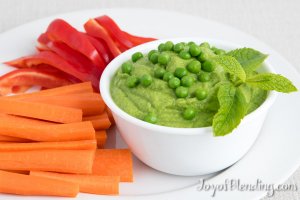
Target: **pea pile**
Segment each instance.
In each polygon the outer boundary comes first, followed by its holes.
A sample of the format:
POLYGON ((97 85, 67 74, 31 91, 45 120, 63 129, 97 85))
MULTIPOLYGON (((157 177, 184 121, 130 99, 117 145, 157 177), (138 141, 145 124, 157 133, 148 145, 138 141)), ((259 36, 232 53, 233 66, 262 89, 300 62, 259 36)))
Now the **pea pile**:
MULTIPOLYGON (((197 82, 208 82, 211 78, 210 73, 215 70, 215 65, 210 60, 211 56, 226 54, 225 51, 211 46, 205 42, 198 45, 193 42, 186 43, 182 42, 175 44, 170 41, 168 41, 159 45, 157 50, 155 49, 150 51, 147 55, 143 55, 141 52, 137 52, 132 55, 131 60, 122 64, 121 68, 122 72, 129 75, 126 81, 127 88, 133 88, 139 85, 146 87, 150 86, 153 82, 154 79, 160 79, 167 82, 169 88, 173 89, 177 98, 181 98, 196 97, 200 102, 207 98, 208 94, 207 90, 203 88, 197 88, 193 94, 189 94, 189 87, 193 86, 197 82), (137 77, 131 74, 133 68, 133 64, 145 56, 152 64, 160 66, 155 68, 153 76, 147 74, 137 77), (167 71, 166 67, 169 63, 171 59, 170 55, 165 52, 174 52, 182 59, 191 61, 185 66, 177 67, 174 72, 167 71), (204 51, 204 49, 209 49, 209 51, 204 51)), ((195 118, 196 114, 195 108, 191 107, 187 107, 182 113, 182 117, 186 120, 191 120, 195 118)), ((157 118, 153 113, 149 113, 144 117, 144 121, 151 123, 157 123, 157 118)))

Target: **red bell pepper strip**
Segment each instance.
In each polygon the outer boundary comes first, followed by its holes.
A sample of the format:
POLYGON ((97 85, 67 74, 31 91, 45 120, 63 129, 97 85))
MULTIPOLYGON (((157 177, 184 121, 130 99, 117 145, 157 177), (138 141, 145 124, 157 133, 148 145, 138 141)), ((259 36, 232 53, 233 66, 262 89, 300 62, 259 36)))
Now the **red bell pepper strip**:
POLYGON ((88 38, 95 48, 97 49, 98 53, 102 56, 106 63, 107 64, 114 58, 112 54, 108 48, 108 47, 105 42, 101 39, 98 39, 93 37, 86 34, 88 38))
POLYGON ((96 66, 98 66, 100 70, 103 70, 105 66, 105 62, 104 61, 98 53, 94 46, 91 44, 86 36, 78 31, 68 23, 61 19, 56 19, 49 25, 46 32, 47 36, 51 41, 55 41, 64 43, 73 49, 80 52, 81 53, 91 60, 96 66))
POLYGON ((15 60, 4 63, 18 68, 28 68, 42 64, 46 64, 51 66, 64 72, 77 78, 82 81, 91 81, 93 86, 97 90, 99 90, 99 76, 90 71, 86 68, 82 68, 78 69, 73 65, 69 63, 62 58, 56 54, 50 51, 42 51, 37 54, 29 56, 19 58, 15 60))
POLYGON ((17 69, 6 74, 0 77, 0 95, 6 95, 10 93, 20 92, 20 89, 29 88, 30 86, 37 85, 47 88, 51 88, 58 87, 65 85, 72 84, 72 82, 67 79, 60 74, 59 72, 57 73, 42 69, 34 68, 24 68, 20 69, 17 69))
POLYGON ((132 48, 134 45, 123 32, 115 22, 111 18, 106 15, 101 16, 94 19, 97 21, 102 27, 104 27, 109 34, 113 39, 115 41, 121 46, 125 48, 125 50, 132 48))
POLYGON ((46 48, 54 52, 72 65, 76 67, 77 70, 82 72, 91 74, 92 76, 97 78, 97 83, 93 83, 98 85, 100 78, 101 75, 104 69, 103 67, 100 71, 99 67, 95 66, 87 57, 83 55, 79 52, 71 48, 65 44, 61 42, 54 41, 50 41, 45 34, 42 34, 38 39, 39 44, 42 44, 42 46, 46 46, 46 48))
POLYGON ((104 41, 105 41, 113 56, 114 57, 118 56, 121 52, 105 29, 95 20, 93 19, 89 19, 84 25, 85 30, 88 35, 101 39, 104 41))
POLYGON ((124 31, 123 32, 134 45, 135 46, 148 42, 150 42, 156 40, 158 39, 152 38, 141 37, 133 35, 132 35, 124 31))

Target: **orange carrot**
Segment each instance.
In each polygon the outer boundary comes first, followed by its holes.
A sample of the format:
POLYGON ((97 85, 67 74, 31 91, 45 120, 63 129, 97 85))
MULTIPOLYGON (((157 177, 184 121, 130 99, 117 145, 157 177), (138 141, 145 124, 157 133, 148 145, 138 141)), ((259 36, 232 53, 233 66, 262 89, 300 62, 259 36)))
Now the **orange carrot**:
POLYGON ((22 138, 10 137, 11 136, 0 135, 0 142, 30 142, 30 140, 22 138))
POLYGON ((69 123, 82 121, 82 111, 79 109, 70 108, 66 107, 46 104, 32 102, 28 102, 17 100, 13 100, 5 98, 0 98, 0 112, 8 114, 12 114, 14 115, 34 118, 39 119, 56 122, 63 123, 69 123))
POLYGON ((17 151, 38 150, 87 150, 97 149, 97 144, 95 140, 82 140, 80 141, 76 141, 56 142, 43 142, 23 143, 1 143, 0 148, 0 152, 5 151, 17 151))
MULTIPOLYGON (((101 130, 103 131, 96 131, 96 134, 97 146, 99 149, 104 148, 105 143, 106 143, 107 138, 107 134, 105 130, 101 130)), ((0 148, 1 150, 1 146, 0 148)))
POLYGON ((6 97, 4 98, 15 99, 21 99, 31 97, 51 96, 60 95, 72 94, 85 93, 91 93, 94 91, 90 82, 83 82, 85 83, 81 83, 69 85, 51 89, 44 90, 36 92, 23 94, 6 97))
POLYGON ((0 121, 4 121, 10 123, 20 124, 35 125, 39 125, 37 126, 44 125, 48 125, 55 124, 55 123, 47 121, 40 120, 29 118, 17 116, 6 114, 0 113, 0 121))
POLYGON ((0 135, 4 135, 13 137, 29 139, 29 140, 49 142, 71 141, 82 140, 91 140, 95 139, 95 131, 93 127, 91 122, 82 122, 66 124, 46 125, 40 126, 23 124, 19 124, 11 123, 0 121, 0 135))
POLYGON ((75 183, 54 179, 49 178, 32 176, 4 171, 0 171, 0 192, 9 194, 28 195, 38 195, 57 196, 70 197, 74 197, 78 194, 79 190, 79 185, 75 183))
POLYGON ((104 112, 100 115, 99 115, 83 117, 83 121, 91 121, 92 124, 95 130, 99 130, 108 129, 111 125, 111 123, 106 112, 104 112))
POLYGON ((47 96, 41 97, 35 98, 37 97, 31 98, 25 98, 24 101, 36 102, 38 103, 49 104, 68 107, 74 108, 81 109, 83 113, 83 115, 87 116, 92 115, 96 115, 103 112, 104 111, 106 107, 103 100, 102 99, 99 94, 95 93, 85 93, 81 94, 70 95, 56 96, 47 96))
POLYGON ((34 150, 32 151, 22 151, 12 152, 14 151, 6 152, 0 152, 0 169, 17 170, 25 170, 50 171, 66 173, 76 173, 83 174, 92 172, 93 161, 95 152, 95 150, 34 150))
POLYGON ((132 182, 133 180, 133 169, 131 152, 127 149, 97 149, 96 152, 95 158, 93 166, 93 174, 95 175, 108 176, 120 176, 120 181, 123 182, 132 182))
POLYGON ((66 174, 50 172, 32 171, 30 171, 30 176, 36 176, 55 179, 74 183, 79 184, 79 188, 80 192, 95 194, 110 195, 115 195, 119 194, 119 185, 120 177, 116 176, 106 176, 88 175, 84 175, 66 174))

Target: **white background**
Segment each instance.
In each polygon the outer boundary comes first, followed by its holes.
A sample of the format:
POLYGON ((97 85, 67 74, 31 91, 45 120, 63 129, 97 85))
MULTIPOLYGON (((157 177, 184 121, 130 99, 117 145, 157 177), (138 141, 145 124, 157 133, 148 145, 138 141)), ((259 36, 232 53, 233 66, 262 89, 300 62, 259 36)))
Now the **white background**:
MULTIPOLYGON (((97 8, 130 7, 152 8, 177 11, 221 22, 235 27, 243 31, 256 37, 266 43, 281 54, 295 66, 300 73, 300 0, 212 0, 118 0, 0 0, 0 33, 17 26, 33 20, 56 14, 84 9, 97 8)), ((298 185, 298 192, 279 192, 272 198, 265 198, 272 200, 291 200, 300 199, 300 169, 285 183, 298 185)))

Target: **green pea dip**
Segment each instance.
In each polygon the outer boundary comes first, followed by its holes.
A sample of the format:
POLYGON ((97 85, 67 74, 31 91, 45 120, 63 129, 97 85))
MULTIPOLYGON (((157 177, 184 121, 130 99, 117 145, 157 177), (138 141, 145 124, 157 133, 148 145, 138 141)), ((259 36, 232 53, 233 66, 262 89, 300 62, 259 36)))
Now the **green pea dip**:
MULTIPOLYGON (((233 78, 221 67, 217 65, 210 69, 209 63, 204 64, 218 54, 225 54, 225 51, 214 47, 210 47, 206 42, 197 46, 193 43, 181 43, 182 45, 174 46, 170 47, 166 44, 160 46, 158 51, 153 51, 146 55, 140 56, 133 59, 126 62, 130 67, 122 70, 122 66, 118 69, 111 82, 110 89, 112 97, 117 106, 130 115, 139 119, 164 126, 172 127, 191 128, 211 126, 213 118, 220 106, 218 101, 217 94, 219 86, 223 82, 233 78), (183 82, 183 77, 178 78, 181 82, 181 87, 188 91, 187 96, 182 98, 185 94, 175 88, 170 88, 170 78, 174 77, 178 68, 185 68, 187 73, 183 76, 188 76, 192 78, 185 78, 187 86, 182 86, 183 82), (200 63, 201 67, 195 70, 188 66, 192 61, 196 61, 200 63), (197 90, 203 93, 202 97, 197 96, 197 90), (161 59, 157 59, 157 56, 164 54, 161 59), (141 79, 141 77, 148 77, 148 80, 141 79), (169 77, 163 75, 168 72, 169 77), (131 85, 127 82, 131 78, 131 85)), ((257 88, 252 88, 245 86, 243 92, 249 103, 247 113, 251 112, 261 105, 267 97, 267 91, 257 88)))

